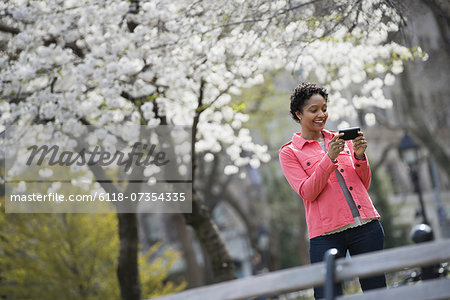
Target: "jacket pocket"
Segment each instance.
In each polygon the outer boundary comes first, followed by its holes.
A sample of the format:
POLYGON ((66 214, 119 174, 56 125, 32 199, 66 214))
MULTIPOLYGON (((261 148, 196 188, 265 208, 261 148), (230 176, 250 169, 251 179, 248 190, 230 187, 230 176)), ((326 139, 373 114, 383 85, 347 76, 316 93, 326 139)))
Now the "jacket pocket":
POLYGON ((310 176, 312 175, 317 167, 323 156, 323 154, 319 154, 321 155, 318 155, 307 157, 302 158, 300 161, 301 164, 306 173, 310 176))

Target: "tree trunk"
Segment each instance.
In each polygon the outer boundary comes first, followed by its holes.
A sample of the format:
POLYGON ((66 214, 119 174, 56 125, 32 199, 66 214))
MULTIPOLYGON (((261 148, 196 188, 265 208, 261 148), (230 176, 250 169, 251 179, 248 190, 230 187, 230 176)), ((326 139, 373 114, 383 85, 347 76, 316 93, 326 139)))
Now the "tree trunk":
POLYGON ((192 203, 192 213, 185 213, 184 216, 186 219, 187 224, 191 225, 196 233, 197 237, 206 250, 212 265, 212 269, 214 276, 214 282, 219 282, 229 280, 236 279, 235 270, 235 266, 223 240, 221 239, 219 231, 212 219, 209 211, 206 206, 202 204, 200 200, 193 198, 192 203))
POLYGON ((431 131, 428 126, 420 107, 416 106, 417 100, 415 95, 412 91, 413 84, 408 72, 408 70, 405 66, 405 70, 400 77, 400 81, 405 97, 403 108, 409 119, 413 121, 410 122, 410 129, 415 138, 417 138, 420 142, 430 153, 436 161, 441 170, 445 172, 449 179, 450 177, 450 158, 446 152, 444 147, 439 143, 435 136, 431 131))
POLYGON ((235 268, 234 264, 224 242, 221 238, 219 231, 213 220, 208 208, 196 195, 196 170, 197 166, 196 155, 196 144, 197 140, 196 136, 200 115, 206 108, 203 103, 205 80, 201 79, 201 82, 199 90, 198 103, 192 126, 191 153, 192 183, 192 213, 183 213, 187 224, 191 225, 196 233, 197 237, 209 256, 212 266, 211 266, 214 277, 214 282, 219 282, 229 280, 236 279, 235 268))
POLYGON ((138 268, 138 238, 137 215, 134 213, 118 213, 120 246, 117 273, 120 286, 121 296, 122 300, 139 300, 141 292, 138 268))
MULTIPOLYGON (((141 295, 140 283, 138 265, 138 222, 136 213, 120 213, 120 209, 121 205, 132 205, 130 204, 125 204, 121 202, 117 202, 116 211, 117 209, 119 238, 120 242, 117 273, 122 300, 139 300, 141 295)), ((113 194, 123 193, 129 196, 136 186, 129 182, 125 191, 119 190, 112 180, 106 180, 108 177, 102 167, 97 164, 89 164, 89 168, 106 193, 113 194)), ((143 178, 143 168, 134 167, 132 172, 129 178, 143 178)), ((79 154, 82 149, 81 146, 84 143, 79 141, 76 150, 79 154)), ((87 123, 84 125, 91 125, 87 123)))
POLYGON ((450 58, 450 3, 447 1, 436 1, 424 0, 425 4, 431 9, 434 15, 437 25, 439 29, 440 36, 442 37, 443 42, 441 45, 445 50, 446 53, 450 58))
POLYGON ((192 232, 188 229, 186 225, 185 220, 182 215, 178 214, 172 215, 172 220, 175 225, 175 229, 183 251, 183 255, 186 265, 187 277, 189 288, 192 288, 204 285, 204 275, 203 268, 201 268, 197 262, 196 254, 193 245, 194 240, 192 232))

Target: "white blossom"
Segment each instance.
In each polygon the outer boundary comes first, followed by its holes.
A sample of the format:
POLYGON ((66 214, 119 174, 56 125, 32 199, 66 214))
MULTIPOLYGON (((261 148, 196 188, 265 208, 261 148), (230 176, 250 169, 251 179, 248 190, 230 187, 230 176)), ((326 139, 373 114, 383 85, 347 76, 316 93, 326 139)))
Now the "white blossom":
POLYGON ((253 158, 251 160, 250 158, 249 164, 252 168, 256 169, 259 168, 261 163, 259 159, 253 158))
POLYGON ((210 162, 214 160, 214 156, 213 154, 208 152, 208 153, 205 154, 204 157, 205 162, 210 162))
POLYGON ((238 173, 239 169, 237 166, 233 165, 227 165, 226 167, 225 165, 224 171, 225 175, 232 175, 238 173))
POLYGON ((337 127, 339 129, 344 129, 350 127, 350 125, 347 121, 343 121, 339 123, 337 127))
POLYGON ((40 176, 44 178, 48 178, 52 176, 53 174, 53 170, 48 168, 44 168, 46 169, 40 169, 38 172, 40 176))
MULTIPOLYGON (((84 134, 83 122, 88 122, 98 128, 105 128, 112 124, 143 124, 150 129, 160 126, 162 119, 173 125, 191 125, 197 112, 201 111, 197 131, 196 151, 203 154, 206 162, 213 159, 215 153, 225 150, 230 164, 224 170, 228 175, 240 172, 236 168, 249 165, 256 167, 270 159, 267 147, 255 143, 249 130, 245 126, 249 116, 232 108, 232 97, 241 95, 242 89, 264 83, 265 72, 285 68, 293 72, 301 71, 302 77, 328 87, 330 91, 329 103, 330 115, 336 120, 356 117, 356 109, 371 107, 388 108, 393 103, 383 95, 383 86, 394 84, 395 76, 403 71, 402 60, 416 57, 428 58, 419 47, 415 53, 394 42, 387 43, 387 33, 398 30, 400 17, 381 2, 363 0, 359 16, 353 11, 330 11, 329 20, 335 20, 348 13, 350 23, 357 25, 350 36, 345 26, 338 24, 326 38, 321 38, 327 24, 316 19, 316 7, 306 5, 289 16, 283 13, 288 7, 287 1, 198 1, 195 6, 183 0, 165 1, 147 1, 141 4, 138 14, 129 14, 130 2, 123 0, 86 0, 81 4, 76 1, 30 1, 12 0, 0 7, 4 14, 4 23, 20 29, 20 34, 0 36, 0 40, 5 46, 0 56, 0 75, 2 79, 0 97, 0 130, 18 115, 23 123, 40 118, 61 125, 62 133, 80 137, 84 134), (139 25, 131 31, 126 24, 129 19, 139 25), (252 13, 258 13, 258 21, 252 22, 252 13), (15 104, 15 97, 25 100, 15 104), (240 157, 244 150, 250 156, 240 157), (349 95, 343 91, 359 91, 349 95), (234 25, 224 27, 224 22, 234 25)), ((118 140, 103 129, 98 129, 88 138, 87 143, 92 146, 103 141, 110 152, 116 149, 118 140)), ((136 134, 122 132, 122 139, 130 143, 136 139, 136 134)), ((183 162, 185 156, 184 147, 175 148, 183 162)), ((18 172, 22 169, 19 165, 13 171, 18 172)), ((155 183, 150 177, 148 184, 155 183)))
POLYGON ((394 77, 391 73, 387 73, 384 79, 384 84, 387 86, 392 86, 394 84, 395 80, 395 75, 394 77))
POLYGON ((395 60, 392 65, 392 66, 391 70, 393 74, 398 74, 402 72, 403 70, 403 63, 399 60, 395 60))
POLYGON ((375 114, 371 113, 367 113, 366 115, 365 113, 364 119, 366 123, 368 126, 372 126, 376 124, 376 118, 375 114))
POLYGON ((26 190, 26 183, 24 181, 20 181, 17 186, 16 191, 17 192, 19 193, 27 191, 26 190))

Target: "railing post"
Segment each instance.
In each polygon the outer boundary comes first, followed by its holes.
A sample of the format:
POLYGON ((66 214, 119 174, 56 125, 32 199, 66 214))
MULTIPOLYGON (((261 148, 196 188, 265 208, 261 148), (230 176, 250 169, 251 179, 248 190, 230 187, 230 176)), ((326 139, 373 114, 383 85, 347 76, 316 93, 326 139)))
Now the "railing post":
MULTIPOLYGON (((418 224, 411 229, 410 236, 414 243, 418 244, 419 243, 429 242, 434 240, 434 234, 432 229, 429 224, 418 224)), ((425 266, 421 267, 421 271, 420 278, 423 280, 432 279, 440 277, 439 268, 440 270, 440 263, 435 265, 425 266)))
POLYGON ((324 256, 324 259, 326 263, 326 268, 325 289, 325 299, 328 300, 334 300, 336 291, 335 290, 335 258, 339 251, 335 248, 330 248, 332 249, 327 250, 324 256))

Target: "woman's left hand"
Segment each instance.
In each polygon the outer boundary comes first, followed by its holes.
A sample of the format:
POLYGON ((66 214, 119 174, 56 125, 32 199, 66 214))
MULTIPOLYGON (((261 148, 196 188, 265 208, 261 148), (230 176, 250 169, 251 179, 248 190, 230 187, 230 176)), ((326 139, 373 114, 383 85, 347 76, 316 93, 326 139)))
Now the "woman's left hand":
POLYGON ((358 134, 359 136, 353 140, 353 149, 355 154, 357 158, 363 158, 364 156, 365 151, 367 147, 367 142, 365 138, 364 137, 363 132, 359 131, 358 134))

